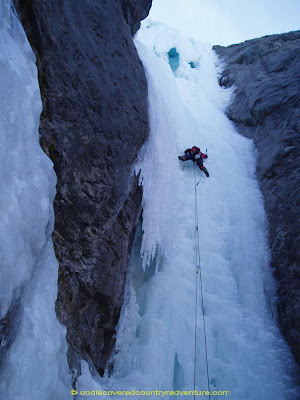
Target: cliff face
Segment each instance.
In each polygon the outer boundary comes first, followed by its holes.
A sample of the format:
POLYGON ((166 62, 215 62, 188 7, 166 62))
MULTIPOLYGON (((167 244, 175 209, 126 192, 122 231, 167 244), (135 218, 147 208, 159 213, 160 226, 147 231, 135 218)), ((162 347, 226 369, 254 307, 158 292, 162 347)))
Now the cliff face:
POLYGON ((299 211, 299 175, 300 153, 299 149, 300 115, 300 31, 285 34, 269 36, 226 47, 215 46, 214 50, 226 65, 219 83, 226 87, 236 85, 235 98, 228 111, 228 116, 236 125, 240 133, 254 140, 258 151, 257 171, 265 201, 269 224, 270 242, 272 253, 272 266, 278 282, 278 305, 280 325, 299 363, 300 361, 300 306, 299 237, 300 228, 299 211))
POLYGON ((77 368, 80 357, 93 361, 97 370, 102 373, 114 344, 114 333, 123 299, 128 254, 140 207, 141 191, 131 173, 138 152, 147 137, 149 129, 148 118, 147 85, 143 69, 131 37, 139 28, 140 20, 146 17, 151 6, 151 0, 104 0, 95 2, 63 0, 16 0, 15 5, 37 58, 43 105, 40 128, 42 147, 52 160, 58 178, 57 193, 54 205, 56 219, 53 239, 60 266, 56 309, 59 319, 67 328, 67 338, 69 345, 69 361, 72 368, 77 368))

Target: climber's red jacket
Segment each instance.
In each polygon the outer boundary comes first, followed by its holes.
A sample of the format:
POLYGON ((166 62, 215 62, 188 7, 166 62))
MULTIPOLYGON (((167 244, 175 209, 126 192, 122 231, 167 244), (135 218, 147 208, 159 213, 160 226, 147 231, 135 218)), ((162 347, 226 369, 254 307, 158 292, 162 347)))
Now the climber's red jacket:
POLYGON ((204 153, 202 153, 199 147, 193 146, 192 148, 188 149, 185 150, 185 154, 192 154, 196 155, 197 154, 201 154, 201 155, 205 160, 207 157, 208 156, 204 153))

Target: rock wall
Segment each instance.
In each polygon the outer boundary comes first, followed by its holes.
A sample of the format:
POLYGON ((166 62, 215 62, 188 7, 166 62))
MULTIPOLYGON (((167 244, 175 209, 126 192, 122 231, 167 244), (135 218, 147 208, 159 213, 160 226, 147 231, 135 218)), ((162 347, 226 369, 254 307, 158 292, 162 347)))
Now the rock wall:
POLYGON ((221 85, 227 87, 235 85, 235 97, 228 111, 228 116, 235 124, 241 134, 253 139, 258 150, 258 158, 257 171, 265 201, 269 224, 270 243, 272 251, 272 267, 278 282, 278 309, 281 328, 297 359, 300 363, 300 296, 299 241, 300 224, 299 213, 300 196, 299 189, 299 175, 300 153, 299 148, 300 134, 300 31, 285 34, 268 36, 227 47, 215 46, 214 49, 225 65, 220 81, 221 85))
POLYGON ((37 58, 43 105, 40 128, 42 147, 52 160, 58 178, 57 193, 54 206, 56 218, 53 238, 57 257, 60 265, 56 309, 59 320, 67 327, 70 367, 76 370, 82 357, 92 362, 98 371, 102 374, 113 347, 115 330, 123 300, 127 261, 139 211, 141 199, 141 191, 131 171, 139 150, 147 137, 149 131, 147 93, 147 85, 143 68, 133 43, 132 36, 139 28, 140 20, 146 17, 151 7, 151 0, 104 0, 91 2, 87 0, 15 0, 15 5, 37 58))

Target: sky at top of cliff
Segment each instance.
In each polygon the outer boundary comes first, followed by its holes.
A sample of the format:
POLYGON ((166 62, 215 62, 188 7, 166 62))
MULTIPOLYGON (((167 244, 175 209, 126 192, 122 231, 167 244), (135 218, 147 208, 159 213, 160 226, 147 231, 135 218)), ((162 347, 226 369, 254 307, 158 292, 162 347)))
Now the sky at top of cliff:
POLYGON ((287 32, 300 29, 299 15, 300 15, 300 0, 250 0, 153 0, 153 4, 150 13, 150 18, 155 21, 160 21, 178 29, 187 35, 192 36, 201 41, 208 42, 212 44, 227 45, 242 42, 246 40, 267 35, 287 32))

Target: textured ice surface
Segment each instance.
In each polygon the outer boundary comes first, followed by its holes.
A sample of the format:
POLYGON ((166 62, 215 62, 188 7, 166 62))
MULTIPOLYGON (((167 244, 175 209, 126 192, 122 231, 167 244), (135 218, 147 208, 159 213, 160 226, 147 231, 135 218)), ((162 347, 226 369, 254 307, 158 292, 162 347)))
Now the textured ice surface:
MULTIPOLYGON (((163 26, 146 21, 136 37, 136 45, 146 70, 149 88, 151 135, 140 155, 137 171, 141 170, 141 181, 143 185, 143 220, 135 239, 125 301, 118 330, 114 370, 112 376, 101 380, 101 385, 109 390, 193 390, 195 286, 196 282, 194 168, 191 162, 181 163, 176 157, 188 147, 198 144, 204 152, 207 147, 209 157, 205 164, 210 173, 209 179, 197 168, 196 178, 199 215, 201 262, 211 390, 230 390, 230 399, 241 400, 297 399, 298 395, 291 377, 296 368, 290 351, 276 325, 274 308, 275 286, 270 269, 265 216, 263 201, 255 175, 256 152, 252 142, 239 135, 224 113, 232 93, 218 87, 216 57, 209 46, 185 38, 163 26), (168 52, 175 47, 179 55, 179 65, 173 75, 169 61, 168 52)), ((198 308, 196 390, 207 390, 207 384, 201 307, 200 303, 198 308)))
POLYGON ((57 321, 54 308, 57 292, 57 273, 58 267, 52 246, 51 235, 53 228, 53 203, 56 179, 51 162, 40 148, 38 130, 40 113, 42 109, 34 55, 25 36, 23 29, 16 17, 9 1, 2 1, 0 7, 0 160, 1 165, 0 172, 1 189, 0 198, 0 252, 1 258, 0 281, 0 319, 4 318, 10 310, 8 335, 1 332, 1 345, 0 398, 7 400, 68 399, 70 383, 66 358, 65 330, 57 321))

